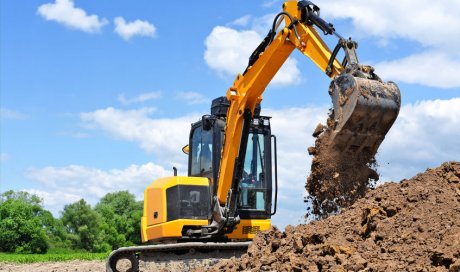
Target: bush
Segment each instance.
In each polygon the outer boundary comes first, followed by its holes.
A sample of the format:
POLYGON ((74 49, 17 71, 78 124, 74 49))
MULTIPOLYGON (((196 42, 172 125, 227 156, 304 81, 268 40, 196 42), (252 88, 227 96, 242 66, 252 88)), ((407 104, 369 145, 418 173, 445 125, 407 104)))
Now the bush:
POLYGON ((0 197, 0 251, 8 252, 27 253, 46 253, 49 247, 47 234, 45 230, 46 226, 43 215, 44 211, 41 205, 41 199, 35 195, 31 195, 26 192, 17 192, 10 191, 3 193, 0 197))
POLYGON ((65 206, 61 216, 61 220, 68 233, 67 238, 72 241, 73 249, 84 249, 90 251, 96 251, 98 242, 97 239, 101 221, 100 215, 93 210, 89 204, 83 199, 79 201, 65 206))

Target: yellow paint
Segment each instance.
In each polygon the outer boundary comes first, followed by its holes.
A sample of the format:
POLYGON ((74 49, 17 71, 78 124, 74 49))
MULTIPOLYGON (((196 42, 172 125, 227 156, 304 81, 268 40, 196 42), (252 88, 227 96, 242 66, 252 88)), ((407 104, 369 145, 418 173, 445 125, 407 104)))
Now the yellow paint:
MULTIPOLYGON (((183 220, 177 220, 171 221, 166 224, 167 218, 167 214, 166 191, 167 189, 177 185, 184 185, 209 186, 209 181, 207 178, 197 177, 174 176, 172 177, 165 177, 156 180, 147 187, 144 191, 144 206, 143 215, 141 219, 141 237, 143 242, 158 238, 158 235, 171 235, 167 237, 172 237, 177 234, 177 230, 176 226, 177 222, 172 225, 168 224, 171 222, 183 220), (167 226, 173 226, 171 232, 163 229, 167 226), (154 218, 155 211, 157 214, 157 218, 154 218)), ((199 221, 201 225, 207 225, 209 221, 205 220, 192 220, 192 225, 196 225, 198 221, 199 221)))
POLYGON ((143 220, 141 220, 141 226, 142 232, 141 234, 142 242, 152 241, 166 239, 182 238, 182 230, 184 226, 203 226, 208 225, 208 220, 179 219, 171 221, 149 226, 145 225, 143 220))
POLYGON ((183 153, 187 154, 188 156, 189 152, 189 145, 188 144, 182 148, 183 153))
POLYGON ((252 240, 255 236, 256 235, 258 231, 263 231, 269 229, 271 225, 270 220, 271 219, 242 219, 233 232, 227 235, 228 238, 237 240, 241 239, 245 239, 252 240), (252 231, 255 230, 258 229, 256 233, 252 231), (246 230, 246 233, 244 233, 244 230, 246 230), (249 233, 248 230, 252 230, 249 233))

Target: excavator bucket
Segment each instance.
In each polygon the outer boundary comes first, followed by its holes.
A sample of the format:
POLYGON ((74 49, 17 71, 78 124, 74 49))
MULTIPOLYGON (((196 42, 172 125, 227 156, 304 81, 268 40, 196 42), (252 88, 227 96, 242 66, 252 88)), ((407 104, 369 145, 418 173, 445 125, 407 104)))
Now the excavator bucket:
POLYGON ((372 156, 376 154, 377 150, 384 138, 396 119, 400 108, 400 91, 396 84, 392 82, 384 83, 378 79, 371 79, 358 77, 345 73, 333 79, 330 85, 329 92, 331 96, 333 104, 333 113, 329 122, 333 122, 330 127, 329 147, 340 153, 348 153, 365 154, 372 156))

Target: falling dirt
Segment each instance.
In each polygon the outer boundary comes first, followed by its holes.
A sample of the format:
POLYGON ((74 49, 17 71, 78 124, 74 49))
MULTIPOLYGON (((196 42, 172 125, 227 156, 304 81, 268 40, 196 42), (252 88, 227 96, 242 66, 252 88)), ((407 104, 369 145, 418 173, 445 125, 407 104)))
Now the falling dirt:
POLYGON ((288 226, 283 233, 275 227, 259 234, 254 240, 247 253, 240 258, 222 261, 212 268, 211 271, 451 271, 460 271, 460 162, 448 162, 435 169, 429 169, 424 173, 418 174, 410 180, 404 180, 399 183, 387 183, 368 192, 366 196, 339 214, 320 221, 315 221, 307 225, 288 226))
POLYGON ((348 207, 358 199, 364 196, 368 189, 374 186, 379 177, 376 171, 373 169, 376 165, 373 155, 365 152, 351 153, 339 153, 334 147, 329 144, 331 140, 331 132, 334 126, 334 119, 332 109, 326 126, 319 124, 312 135, 317 138, 315 142, 315 146, 308 149, 309 154, 314 156, 312 161, 311 172, 307 180, 305 187, 309 195, 305 200, 311 207, 306 216, 311 219, 323 219, 332 214, 338 213, 342 207, 348 207))

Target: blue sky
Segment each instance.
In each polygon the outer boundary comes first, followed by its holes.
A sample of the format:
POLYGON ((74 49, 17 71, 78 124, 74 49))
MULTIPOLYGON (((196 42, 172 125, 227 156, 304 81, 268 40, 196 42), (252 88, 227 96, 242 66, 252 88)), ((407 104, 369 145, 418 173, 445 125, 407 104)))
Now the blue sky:
MULTIPOLYGON (((33 192, 43 197, 45 206, 56 214, 64 205, 83 197, 94 204, 105 192, 128 189, 140 197, 143 189, 156 178, 171 174, 175 164, 181 173, 186 173, 186 157, 179 150, 187 141, 190 124, 209 111, 211 99, 225 94, 237 73, 243 71, 248 57, 266 33, 273 17, 281 8, 282 1, 207 1, 198 5, 192 2, 52 0, 34 1, 0 1, 0 104, 1 108, 0 139, 1 156, 0 192, 12 189, 33 192)), ((383 180, 398 180, 448 160, 460 160, 460 73, 460 55, 456 47, 460 40, 460 5, 455 1, 445 1, 434 6, 427 1, 406 0, 395 3, 376 1, 352 0, 345 7, 342 1, 317 1, 324 17, 333 22, 338 32, 345 36, 353 36, 359 43, 358 53, 361 61, 375 66, 377 73, 385 79, 397 81, 402 93, 403 106, 399 118, 379 152, 380 168, 383 180)), ((310 159, 305 149, 314 142, 310 134, 318 122, 325 121, 330 101, 327 91, 329 79, 306 58, 295 51, 264 94, 263 109, 274 118, 272 126, 279 139, 280 193, 280 213, 272 220, 279 226, 299 223, 305 210, 303 203, 303 184, 308 174, 310 159)), ((326 40, 332 47, 336 40, 326 36, 326 40)))

